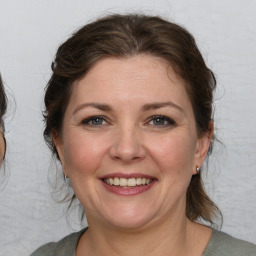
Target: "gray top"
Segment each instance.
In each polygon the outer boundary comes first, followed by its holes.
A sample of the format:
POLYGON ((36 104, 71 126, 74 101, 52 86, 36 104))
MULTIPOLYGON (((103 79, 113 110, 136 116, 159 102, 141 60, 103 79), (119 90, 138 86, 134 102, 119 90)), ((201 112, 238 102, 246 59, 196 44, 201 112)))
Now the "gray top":
MULTIPOLYGON (((242 240, 237 239, 223 232, 214 229, 210 240, 202 256, 256 256, 256 245, 242 240)), ((82 234, 87 230, 85 228, 79 232, 70 234, 58 242, 49 243, 41 247, 34 252, 31 256, 75 256, 76 247, 79 239, 82 234)))

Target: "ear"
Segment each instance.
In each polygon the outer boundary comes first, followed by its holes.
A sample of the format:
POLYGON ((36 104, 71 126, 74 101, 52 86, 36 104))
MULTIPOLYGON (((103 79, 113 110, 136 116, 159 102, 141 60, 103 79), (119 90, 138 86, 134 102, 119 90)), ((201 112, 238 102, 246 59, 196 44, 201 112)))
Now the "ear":
POLYGON ((196 148, 194 160, 193 174, 197 174, 196 169, 198 167, 200 168, 202 165, 207 155, 210 144, 212 139, 214 128, 214 126, 212 121, 210 121, 208 125, 208 131, 201 137, 197 139, 197 143, 196 148))
POLYGON ((65 167, 65 163, 64 150, 64 146, 62 138, 56 131, 52 131, 51 136, 55 146, 58 153, 59 158, 62 165, 62 167, 64 175, 68 177, 68 174, 65 167))

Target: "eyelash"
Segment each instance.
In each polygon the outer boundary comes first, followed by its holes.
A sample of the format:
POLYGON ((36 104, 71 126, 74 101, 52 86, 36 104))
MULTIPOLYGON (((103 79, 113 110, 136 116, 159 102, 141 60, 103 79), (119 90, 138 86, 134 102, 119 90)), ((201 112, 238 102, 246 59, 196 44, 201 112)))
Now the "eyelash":
POLYGON ((172 119, 168 117, 162 115, 158 115, 156 116, 152 116, 148 122, 147 123, 152 126, 157 126, 164 127, 175 126, 176 124, 176 122, 172 119), (157 121, 161 121, 161 124, 150 124, 150 122, 154 121, 152 122, 157 121), (162 123, 163 122, 165 123, 162 123))
POLYGON ((108 125, 108 123, 104 117, 102 116, 92 116, 90 117, 89 117, 81 121, 82 126, 83 125, 94 126, 101 126, 108 125), (97 124, 93 124, 94 121, 101 121, 100 125, 99 123, 97 124), (104 122, 107 124, 102 124, 102 122, 104 122))
MULTIPOLYGON (((161 115, 151 116, 150 118, 146 123, 146 125, 158 127, 164 127, 175 126, 176 124, 176 122, 172 119, 168 117, 161 115), (153 122, 160 122, 160 125, 159 123, 157 124, 153 122), (152 124, 150 124, 152 122, 154 123, 152 124)), ((93 126, 94 127, 101 126, 105 126, 109 124, 109 123, 104 116, 91 116, 81 121, 81 125, 93 126), (96 121, 97 123, 92 123, 96 121), (105 125, 104 123, 105 121, 105 125)))

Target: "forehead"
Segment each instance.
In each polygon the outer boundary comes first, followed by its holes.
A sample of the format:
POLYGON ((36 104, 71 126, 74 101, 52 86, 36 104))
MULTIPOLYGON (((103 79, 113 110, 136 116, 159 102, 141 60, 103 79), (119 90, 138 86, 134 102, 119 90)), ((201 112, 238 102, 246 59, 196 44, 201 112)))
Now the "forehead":
POLYGON ((137 56, 122 58, 107 58, 99 60, 89 71, 84 77, 73 84, 73 90, 71 98, 78 100, 80 98, 87 100, 92 97, 100 95, 106 98, 116 96, 123 99, 127 98, 127 100, 139 97, 143 98, 147 96, 156 97, 160 97, 168 99, 175 97, 180 97, 188 99, 185 89, 185 83, 174 71, 170 64, 164 59, 148 55, 137 55, 137 56))

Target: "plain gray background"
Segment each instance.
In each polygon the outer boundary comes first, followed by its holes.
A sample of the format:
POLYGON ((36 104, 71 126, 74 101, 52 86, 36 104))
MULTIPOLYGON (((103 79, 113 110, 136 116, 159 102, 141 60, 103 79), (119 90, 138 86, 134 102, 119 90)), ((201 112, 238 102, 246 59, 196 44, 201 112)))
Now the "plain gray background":
POLYGON ((51 198, 47 177, 50 164, 50 153, 43 140, 43 127, 42 116, 44 88, 51 73, 50 66, 59 44, 69 37, 72 32, 89 21, 106 14, 117 12, 143 12, 149 14, 157 14, 183 25, 194 35, 208 65, 217 74, 218 86, 216 97, 215 123, 218 136, 225 146, 218 145, 210 162, 206 183, 207 189, 222 211, 224 218, 223 230, 237 237, 256 243, 256 126, 256 25, 256 0, 250 0, 189 0, 110 0, 106 1, 72 0, 0 0, 0 71, 8 90, 16 99, 16 109, 14 113, 14 101, 10 99, 10 108, 6 123, 8 150, 6 158, 6 171, 10 176, 7 184, 0 194, 0 254, 4 256, 28 255, 39 246, 46 242, 58 240, 67 234, 80 228, 78 219, 73 216, 72 223, 73 228, 67 225, 65 217, 65 205, 55 204, 51 198))

